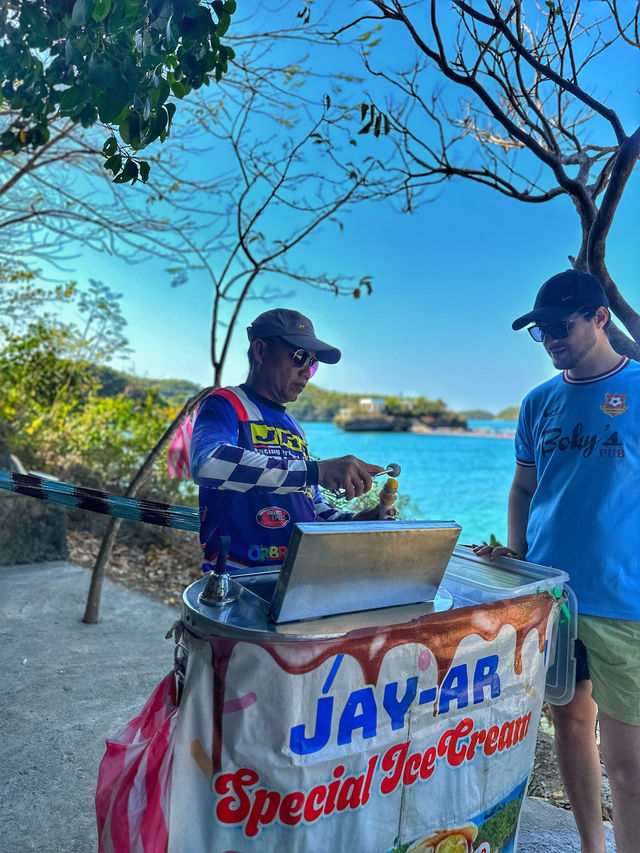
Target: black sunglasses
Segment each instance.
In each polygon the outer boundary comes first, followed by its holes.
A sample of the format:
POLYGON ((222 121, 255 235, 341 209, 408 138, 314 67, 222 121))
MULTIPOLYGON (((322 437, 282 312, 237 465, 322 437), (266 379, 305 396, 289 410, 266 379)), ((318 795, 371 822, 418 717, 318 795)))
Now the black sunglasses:
POLYGON ((570 332, 570 327, 578 318, 576 318, 550 323, 538 323, 527 328, 532 339, 537 342, 543 342, 545 335, 555 339, 563 339, 567 338, 570 332))

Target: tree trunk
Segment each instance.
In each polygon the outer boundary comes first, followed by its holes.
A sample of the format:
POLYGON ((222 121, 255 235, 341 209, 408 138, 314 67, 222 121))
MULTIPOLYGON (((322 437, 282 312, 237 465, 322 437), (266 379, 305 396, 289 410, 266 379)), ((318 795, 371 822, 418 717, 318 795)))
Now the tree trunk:
MULTIPOLYGON (((101 590, 105 572, 117 535, 122 519, 118 518, 111 518, 101 542, 99 553, 92 571, 90 586, 83 621, 92 625, 98 621, 101 590)), ((212 389, 206 388, 187 401, 181 410, 150 452, 136 473, 125 493, 125 497, 136 497, 142 487, 150 475, 155 461, 172 439, 182 422, 212 389)))
POLYGON ((92 625, 98 621, 101 592, 105 569, 114 545, 121 522, 121 518, 110 518, 100 545, 99 553, 93 568, 83 621, 92 625))
POLYGON ((614 350, 621 355, 626 355, 631 359, 640 362, 640 344, 633 340, 623 332, 619 328, 613 321, 607 331, 610 342, 614 350))

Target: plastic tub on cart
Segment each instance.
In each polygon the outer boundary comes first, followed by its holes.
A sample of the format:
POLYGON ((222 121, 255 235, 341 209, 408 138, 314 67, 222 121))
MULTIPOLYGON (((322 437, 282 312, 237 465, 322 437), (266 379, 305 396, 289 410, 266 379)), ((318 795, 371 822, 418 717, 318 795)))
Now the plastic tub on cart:
POLYGON ((556 705, 567 704, 574 696, 576 665, 574 647, 577 636, 577 601, 574 593, 568 584, 569 575, 562 570, 510 558, 499 558, 492 561, 475 555, 469 547, 457 546, 454 550, 443 579, 442 587, 452 593, 456 604, 474 604, 516 597, 545 590, 553 595, 562 594, 566 602, 550 638, 549 658, 550 662, 546 680, 545 700, 556 705))

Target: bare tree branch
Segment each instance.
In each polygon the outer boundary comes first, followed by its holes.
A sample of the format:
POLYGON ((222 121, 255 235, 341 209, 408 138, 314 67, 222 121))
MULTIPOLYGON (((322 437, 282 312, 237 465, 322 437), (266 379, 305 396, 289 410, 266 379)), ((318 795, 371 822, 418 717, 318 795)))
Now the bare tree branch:
MULTIPOLYGON (((487 0, 484 9, 469 0, 454 0, 454 11, 436 0, 418 4, 405 0, 368 0, 385 26, 405 33, 405 55, 417 57, 409 70, 391 70, 382 53, 362 50, 362 62, 381 96, 370 101, 390 119, 397 157, 387 168, 402 185, 406 211, 430 197, 424 191, 456 176, 470 180, 521 201, 540 204, 562 195, 569 197, 578 215, 582 237, 573 262, 577 268, 590 270, 602 280, 613 310, 632 338, 616 327, 612 333, 627 354, 637 356, 640 339, 640 316, 622 296, 607 269, 605 260, 606 242, 619 202, 640 157, 637 129, 627 135, 620 116, 592 86, 600 77, 593 62, 601 62, 607 51, 640 48, 640 5, 629 10, 616 0, 604 0, 602 4, 585 4, 578 0, 557 0, 552 4, 526 4, 521 0, 505 4, 487 0), (422 89, 433 84, 434 74, 444 82, 428 97, 422 89)), ((331 38, 337 33, 362 33, 361 19, 331 29, 331 38)))

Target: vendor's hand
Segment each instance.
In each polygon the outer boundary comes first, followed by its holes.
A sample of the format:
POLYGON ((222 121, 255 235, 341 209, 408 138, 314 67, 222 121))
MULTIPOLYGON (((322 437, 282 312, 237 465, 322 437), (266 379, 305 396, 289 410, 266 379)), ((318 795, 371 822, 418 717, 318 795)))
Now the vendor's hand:
POLYGON ((479 556, 487 557, 492 560, 502 557, 506 557, 523 560, 523 556, 516 552, 512 549, 504 546, 496 547, 485 545, 480 545, 472 544, 472 548, 475 554, 479 556))
POLYGON ((347 501, 360 496, 372 488, 372 475, 381 472, 385 469, 379 466, 366 463, 352 455, 318 461, 318 477, 319 485, 332 490, 344 489, 347 501))
POLYGON ((394 520, 397 514, 397 509, 393 506, 387 508, 386 513, 383 518, 380 519, 379 506, 375 506, 360 511, 354 514, 351 520, 356 521, 383 520, 394 520))

